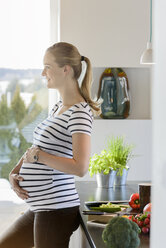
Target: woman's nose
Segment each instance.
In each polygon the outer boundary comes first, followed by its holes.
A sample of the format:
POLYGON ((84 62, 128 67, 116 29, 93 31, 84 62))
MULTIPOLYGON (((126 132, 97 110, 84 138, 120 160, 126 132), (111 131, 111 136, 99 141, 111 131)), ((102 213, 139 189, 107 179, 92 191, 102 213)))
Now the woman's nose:
POLYGON ((45 69, 43 69, 42 74, 42 76, 45 76, 45 69))

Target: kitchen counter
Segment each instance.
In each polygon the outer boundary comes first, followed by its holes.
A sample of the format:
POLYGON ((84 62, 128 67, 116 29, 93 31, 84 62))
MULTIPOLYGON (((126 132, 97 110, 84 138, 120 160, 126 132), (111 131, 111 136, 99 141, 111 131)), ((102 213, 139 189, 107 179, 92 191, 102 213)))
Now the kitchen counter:
MULTIPOLYGON (((143 182, 128 181, 126 185, 124 186, 115 186, 112 188, 107 189, 105 188, 98 188, 96 182, 94 181, 76 181, 76 187, 78 191, 80 198, 81 203, 80 210, 84 225, 89 234, 90 238, 94 244, 94 248, 105 248, 101 235, 104 228, 104 225, 89 225, 88 218, 87 216, 82 214, 82 211, 86 209, 85 205, 84 203, 88 201, 116 201, 120 200, 127 201, 129 200, 131 194, 134 193, 138 192, 138 184, 143 182)), ((149 235, 142 234, 140 235, 141 243, 139 247, 140 248, 148 248, 150 247, 149 242, 149 235)))

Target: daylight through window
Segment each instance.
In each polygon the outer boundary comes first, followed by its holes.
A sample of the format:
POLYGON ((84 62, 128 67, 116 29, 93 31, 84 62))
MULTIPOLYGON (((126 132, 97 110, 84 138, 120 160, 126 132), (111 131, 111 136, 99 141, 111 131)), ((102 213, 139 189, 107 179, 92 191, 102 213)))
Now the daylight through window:
POLYGON ((42 66, 45 49, 49 46, 50 30, 50 22, 49 24, 50 15, 49 10, 50 8, 48 0, 6 0, 4 1, 0 1, 0 27, 1 31, 0 64, 0 177, 8 179, 8 175, 11 170, 16 164, 25 151, 32 143, 33 135, 33 131, 37 124, 41 122, 48 114, 48 92, 44 80, 41 75, 43 64, 42 66))

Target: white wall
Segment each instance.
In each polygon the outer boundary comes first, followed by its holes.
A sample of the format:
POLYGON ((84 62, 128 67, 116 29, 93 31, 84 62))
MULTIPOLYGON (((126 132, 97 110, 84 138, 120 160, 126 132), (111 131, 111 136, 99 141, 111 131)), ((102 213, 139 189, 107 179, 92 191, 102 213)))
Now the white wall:
POLYGON ((153 206, 152 213, 152 221, 151 244, 151 248, 162 248, 166 247, 166 240, 165 229, 166 217, 165 213, 166 199, 166 139, 166 82, 165 77, 166 55, 166 32, 163 31, 164 24, 166 23, 166 16, 165 12, 166 8, 166 0, 156 0, 154 3, 154 29, 155 45, 154 47, 156 64, 154 67, 154 71, 153 78, 154 76, 153 85, 153 110, 152 114, 153 118, 153 176, 152 199, 153 206))
POLYGON ((97 67, 106 66, 119 67, 123 66, 128 67, 141 67, 139 60, 143 51, 146 47, 146 43, 149 36, 149 0, 95 0, 61 0, 60 27, 60 41, 66 41, 75 45, 79 50, 81 54, 90 58, 93 66, 97 67))
MULTIPOLYGON (((107 137, 112 135, 117 136, 122 135, 126 137, 126 142, 131 143, 135 145, 135 149, 134 151, 137 156, 131 160, 130 164, 130 170, 128 174, 128 180, 134 180, 147 181, 151 180, 152 160, 152 132, 151 109, 151 85, 150 68, 123 68, 127 74, 129 82, 131 106, 130 114, 128 118, 123 120, 114 120, 98 119, 94 120, 91 144, 91 156, 95 153, 100 153, 100 151, 106 147, 107 137)), ((93 76, 92 97, 94 97, 98 91, 99 79, 101 75, 105 68, 93 68, 93 76)), ((87 172, 85 177, 82 178, 76 177, 76 180, 95 180, 95 175, 92 179, 87 172)))
MULTIPOLYGON (((99 80, 100 76, 105 68, 100 66, 130 66, 124 68, 129 80, 131 105, 129 117, 125 120, 94 120, 92 138, 91 155, 102 150, 105 146, 106 139, 108 135, 125 135, 127 141, 134 143, 136 147, 134 152, 140 156, 135 158, 130 162, 130 171, 128 177, 129 180, 151 180, 151 120, 151 86, 150 69, 146 67, 144 68, 135 68, 140 67, 139 60, 141 54, 144 49, 149 33, 148 29, 149 25, 149 12, 147 11, 149 7, 149 1, 142 0, 138 2, 131 0, 127 0, 124 4, 122 0, 105 0, 102 2, 96 0, 90 1, 66 0, 62 0, 59 6, 59 1, 51 0, 52 6, 57 15, 51 15, 56 19, 51 21, 52 25, 51 32, 52 36, 51 39, 52 43, 60 39, 74 44, 79 48, 80 52, 93 59, 91 64, 99 67, 93 67, 94 82, 92 89, 92 97, 96 94, 98 90, 99 80), (60 17, 58 16, 57 9, 61 7, 60 17), (59 29, 55 28, 54 22, 59 29), (116 43, 119 39, 120 44, 116 43), (87 41, 91 38, 91 42, 87 41), (55 1, 57 4, 55 7, 55 1), (111 38, 111 44, 109 43, 111 38)), ((58 97, 55 92, 51 92, 50 97, 50 106, 52 106, 53 100, 58 97)), ((83 178, 76 177, 76 180, 96 180, 92 178, 88 174, 83 178)))
MULTIPOLYGON (((129 164, 130 168, 128 175, 128 180, 132 180, 147 181, 151 179, 152 151, 151 153, 152 137, 151 139, 152 124, 151 120, 112 120, 110 121, 106 120, 95 120, 93 126, 92 139, 92 143, 91 154, 98 153, 106 147, 107 142, 107 138, 112 135, 117 136, 124 136, 127 143, 135 145, 134 151, 135 157, 131 160, 129 164)), ((92 179, 89 175, 89 172, 82 178, 76 177, 76 180, 95 180, 95 175, 92 179)))

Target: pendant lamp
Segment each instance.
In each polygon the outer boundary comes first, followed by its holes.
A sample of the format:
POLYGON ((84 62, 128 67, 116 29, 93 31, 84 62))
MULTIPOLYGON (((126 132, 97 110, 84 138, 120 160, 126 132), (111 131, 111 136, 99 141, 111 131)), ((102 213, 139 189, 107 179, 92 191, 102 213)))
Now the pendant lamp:
POLYGON ((152 0, 150 0, 150 39, 147 43, 147 47, 145 51, 142 54, 140 60, 140 64, 155 64, 153 60, 153 56, 152 41, 152 0))

